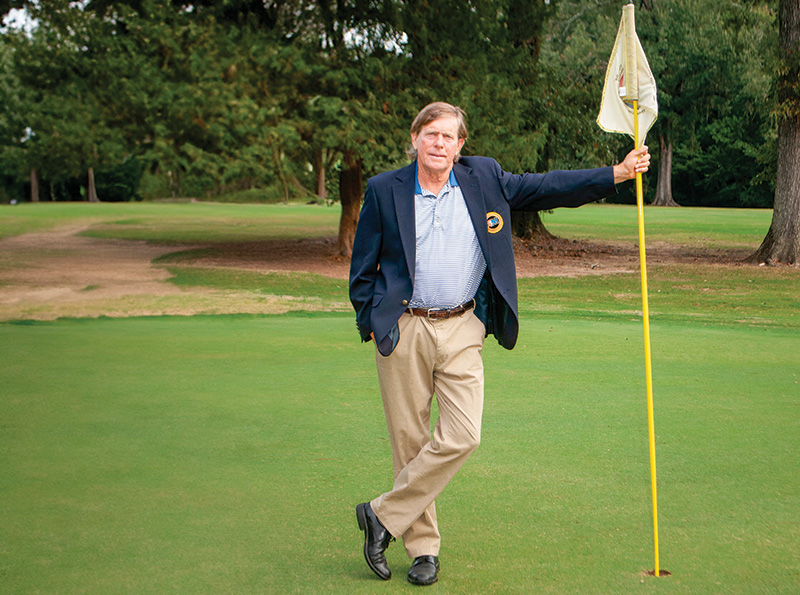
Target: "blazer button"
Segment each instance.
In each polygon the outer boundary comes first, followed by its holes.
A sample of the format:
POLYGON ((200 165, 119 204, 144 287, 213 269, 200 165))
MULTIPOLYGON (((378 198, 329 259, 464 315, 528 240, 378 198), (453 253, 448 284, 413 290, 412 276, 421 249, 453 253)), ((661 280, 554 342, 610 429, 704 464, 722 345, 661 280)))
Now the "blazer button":
POLYGON ((407 302, 409 301, 405 299, 401 301, 403 306, 407 306, 409 302, 407 302))

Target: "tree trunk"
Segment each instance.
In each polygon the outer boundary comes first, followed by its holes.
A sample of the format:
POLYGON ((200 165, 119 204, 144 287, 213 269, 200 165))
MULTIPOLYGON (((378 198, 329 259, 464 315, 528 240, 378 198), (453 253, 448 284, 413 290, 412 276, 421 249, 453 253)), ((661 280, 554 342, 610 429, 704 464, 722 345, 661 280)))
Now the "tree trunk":
POLYGON ((746 260, 752 262, 774 264, 780 263, 797 265, 800 261, 800 118, 795 117, 790 119, 781 119, 778 128, 778 167, 772 221, 768 232, 757 252, 746 260))
POLYGON ((172 199, 182 195, 182 193, 179 176, 171 170, 167 170, 168 185, 172 199))
POLYGON ((362 191, 362 161, 353 151, 345 151, 343 155, 343 168, 340 178, 340 188, 341 214, 337 244, 337 254, 349 258, 352 254, 353 243, 360 210, 362 191))
POLYGON ((772 222, 768 232, 757 252, 747 259, 751 262, 773 264, 782 263, 796 265, 800 264, 800 97, 796 88, 798 77, 800 73, 800 0, 781 0, 779 6, 779 35, 782 66, 778 84, 781 116, 778 123, 778 162, 772 222))
POLYGON ((273 156, 280 180, 283 191, 283 202, 287 203, 290 195, 288 183, 282 161, 282 153, 277 146, 273 146, 273 156))
POLYGON ((30 197, 31 202, 38 203, 40 199, 39 192, 39 182, 38 171, 32 167, 30 175, 31 184, 30 197))
POLYGON ((94 169, 91 166, 88 170, 88 186, 87 197, 89 202, 100 202, 97 193, 95 183, 94 169))
POLYGON ((513 211, 511 219, 512 231, 513 235, 526 240, 531 240, 538 244, 544 244, 557 238, 545 228, 538 211, 534 212, 513 211))
POLYGON ((675 201, 672 194, 671 179, 673 145, 671 140, 665 141, 664 135, 660 135, 660 157, 658 178, 656 196, 652 203, 655 206, 666 206, 673 207, 680 206, 675 201))
POLYGON ((314 191, 320 201, 324 202, 326 199, 326 170, 325 149, 320 149, 314 152, 314 180, 315 186, 314 191))

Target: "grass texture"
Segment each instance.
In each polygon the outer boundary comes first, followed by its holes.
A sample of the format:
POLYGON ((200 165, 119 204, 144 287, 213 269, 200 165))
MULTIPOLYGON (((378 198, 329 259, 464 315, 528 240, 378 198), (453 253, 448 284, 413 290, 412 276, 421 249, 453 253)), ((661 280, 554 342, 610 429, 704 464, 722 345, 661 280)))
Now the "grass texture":
POLYGON ((326 206, 293 204, 285 205, 199 203, 146 203, 28 203, 12 206, 0 204, 0 238, 64 226, 85 226, 89 228, 83 234, 95 237, 141 240, 177 245, 182 244, 245 241, 249 240, 328 236, 336 234, 340 209, 326 206))
MULTIPOLYGON (((3 591, 11 593, 397 593, 411 589, 402 576, 410 565, 398 543, 391 546, 387 557, 398 576, 384 585, 365 567, 353 507, 390 486, 390 457, 370 346, 359 344, 349 315, 297 315, 75 320, 0 325, 0 355, 4 362, 0 442, 4 471, 0 476, 3 591)), ((510 353, 486 341, 487 389, 482 445, 438 501, 443 536, 441 593, 794 593, 798 584, 800 483, 795 460, 800 446, 797 329, 672 324, 653 329, 660 514, 661 567, 674 575, 658 579, 643 574, 653 563, 647 436, 639 324, 627 321, 550 317, 524 319, 519 347, 510 353)))
MULTIPOLYGON (((772 214, 771 209, 720 209, 699 207, 695 208, 663 208, 649 207, 644 209, 646 233, 646 242, 665 242, 678 245, 691 245, 696 247, 726 249, 752 247, 754 252, 769 228, 772 214)), ((547 228, 556 235, 577 239, 638 242, 638 213, 635 207, 622 205, 590 204, 577 209, 557 209, 548 214, 543 214, 543 220, 547 228)))

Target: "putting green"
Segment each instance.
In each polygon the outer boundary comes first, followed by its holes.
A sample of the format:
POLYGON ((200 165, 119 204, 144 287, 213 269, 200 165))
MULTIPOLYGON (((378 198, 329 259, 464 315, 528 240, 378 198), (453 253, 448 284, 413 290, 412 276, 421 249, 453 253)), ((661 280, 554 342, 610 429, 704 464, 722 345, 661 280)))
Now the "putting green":
MULTIPOLYGON (((391 485, 390 452, 377 390, 371 346, 359 344, 351 315, 184 317, 76 320, 0 325, 1 393, 0 571, 6 592, 267 593, 392 593, 410 588, 403 579, 409 563, 398 543, 387 554, 397 576, 388 584, 376 583, 363 562, 353 506, 391 485)), ((438 501, 443 542, 441 580, 434 588, 443 593, 758 593, 794 593, 798 584, 800 481, 797 472, 800 341, 794 328, 654 323, 652 330, 659 483, 661 566, 674 574, 658 580, 640 575, 653 565, 641 326, 634 321, 548 317, 523 319, 519 346, 511 353, 486 340, 487 385, 482 445, 438 501)))

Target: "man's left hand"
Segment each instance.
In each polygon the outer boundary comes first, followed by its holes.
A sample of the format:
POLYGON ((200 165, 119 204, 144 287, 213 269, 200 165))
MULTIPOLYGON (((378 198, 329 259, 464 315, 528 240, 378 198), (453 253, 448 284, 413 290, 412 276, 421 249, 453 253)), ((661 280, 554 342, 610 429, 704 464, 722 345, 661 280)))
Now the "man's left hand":
POLYGON ((637 174, 643 174, 649 170, 650 156, 647 146, 643 146, 638 149, 631 151, 622 162, 614 166, 614 180, 615 184, 631 179, 635 178, 637 174))

